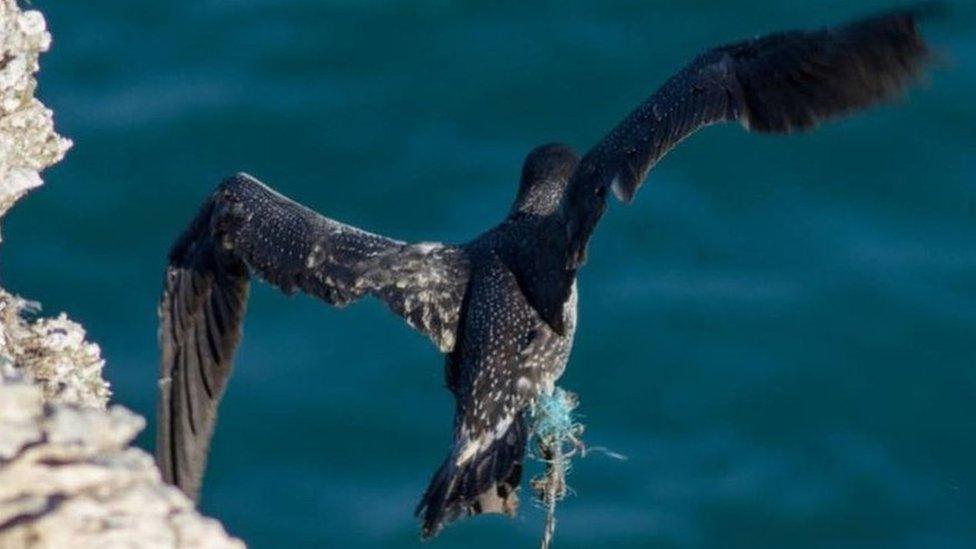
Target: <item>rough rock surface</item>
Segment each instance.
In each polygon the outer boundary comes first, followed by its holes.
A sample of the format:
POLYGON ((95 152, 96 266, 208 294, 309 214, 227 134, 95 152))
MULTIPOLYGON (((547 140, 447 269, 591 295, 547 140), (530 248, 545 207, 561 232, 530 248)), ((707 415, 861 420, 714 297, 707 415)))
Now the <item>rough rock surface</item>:
POLYGON ((0 288, 0 376, 13 377, 15 373, 26 377, 42 387, 45 402, 73 404, 91 407, 105 408, 110 394, 108 384, 100 375, 105 362, 101 359, 99 345, 85 341, 85 332, 81 325, 68 319, 64 313, 55 318, 43 318, 27 321, 24 316, 36 312, 37 305, 17 297, 0 288))
POLYGON ((139 449, 128 447, 132 439, 144 426, 144 419, 118 405, 107 409, 62 404, 44 405, 42 388, 30 383, 7 380, 0 382, 0 548, 85 548, 134 547, 199 548, 244 547, 241 542, 229 538, 217 521, 201 517, 187 498, 175 488, 164 484, 151 456, 139 449))
MULTIPOLYGON (((146 420, 121 406, 106 407, 110 392, 100 373, 104 364, 97 345, 86 341, 83 327, 64 316, 28 320, 38 307, 0 288, 0 549, 39 548, 99 548, 130 547, 203 548, 243 547, 243 543, 228 536, 218 521, 202 517, 180 491, 163 483, 151 455, 129 445, 146 420)), ((62 158, 72 143, 55 134, 51 111, 34 98, 39 54, 48 48, 51 40, 40 12, 20 10, 14 0, 0 0, 0 217, 29 190, 42 184, 39 172, 62 158)))
POLYGON ((0 0, 0 217, 29 190, 41 185, 40 171, 62 159, 72 142, 54 133, 52 112, 34 97, 39 55, 50 47, 51 38, 42 15, 36 11, 21 11, 13 0, 0 0))

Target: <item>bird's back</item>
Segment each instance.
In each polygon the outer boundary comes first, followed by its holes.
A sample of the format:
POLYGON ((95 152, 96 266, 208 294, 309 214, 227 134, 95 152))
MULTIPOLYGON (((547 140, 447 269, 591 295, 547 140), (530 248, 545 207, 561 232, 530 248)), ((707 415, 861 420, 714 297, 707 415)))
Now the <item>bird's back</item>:
POLYGON ((527 408, 540 393, 551 391, 555 380, 565 368, 575 329, 575 291, 566 308, 567 332, 561 335, 551 329, 529 302, 519 286, 517 275, 504 260, 511 235, 500 232, 486 235, 465 248, 471 264, 471 274, 459 323, 457 345, 447 359, 447 384, 456 397, 454 447, 434 476, 417 510, 423 519, 424 537, 435 535, 443 525, 461 516, 485 513, 515 514, 518 504, 518 491, 527 439, 527 408))

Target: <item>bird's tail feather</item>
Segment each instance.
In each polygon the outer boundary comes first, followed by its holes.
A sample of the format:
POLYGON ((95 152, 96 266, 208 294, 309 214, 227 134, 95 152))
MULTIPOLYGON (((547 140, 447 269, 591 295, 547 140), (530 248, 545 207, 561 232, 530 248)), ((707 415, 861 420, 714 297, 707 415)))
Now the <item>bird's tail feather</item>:
POLYGON ((496 513, 514 516, 518 507, 518 490, 520 482, 527 438, 527 430, 523 416, 519 414, 503 436, 494 440, 487 449, 458 464, 459 449, 457 445, 434 475, 416 511, 416 515, 422 518, 422 538, 427 539, 436 536, 444 526, 460 517, 489 513, 496 513))

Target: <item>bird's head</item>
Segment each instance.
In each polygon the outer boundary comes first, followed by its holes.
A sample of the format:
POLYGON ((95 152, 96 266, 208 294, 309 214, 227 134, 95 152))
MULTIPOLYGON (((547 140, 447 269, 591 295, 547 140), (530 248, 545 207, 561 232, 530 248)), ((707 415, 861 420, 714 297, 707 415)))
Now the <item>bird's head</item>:
POLYGON ((512 213, 546 216, 554 212, 559 205, 568 181, 579 163, 579 158, 573 149, 566 145, 557 143, 538 146, 528 154, 524 162, 518 193, 512 208, 512 213))

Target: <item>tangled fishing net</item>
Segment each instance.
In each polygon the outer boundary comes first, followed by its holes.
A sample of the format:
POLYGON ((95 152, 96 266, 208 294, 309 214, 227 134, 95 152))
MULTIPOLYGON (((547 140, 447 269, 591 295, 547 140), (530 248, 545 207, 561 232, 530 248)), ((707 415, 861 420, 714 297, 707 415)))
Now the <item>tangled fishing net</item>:
POLYGON ((532 479, 532 488, 535 492, 536 500, 546 513, 546 527, 543 531, 541 549, 549 549, 556 531, 556 503, 564 499, 571 491, 565 479, 572 467, 572 459, 578 455, 584 458, 588 452, 599 451, 615 459, 627 459, 621 455, 602 448, 587 448, 582 439, 585 426, 578 421, 578 416, 575 412, 580 402, 575 393, 556 387, 551 393, 541 395, 530 408, 532 423, 529 447, 531 455, 546 466, 541 474, 532 479))
POLYGON ((565 498, 568 492, 566 477, 570 469, 573 456, 585 450, 580 438, 584 430, 584 425, 576 421, 574 411, 579 404, 577 395, 557 387, 552 393, 541 395, 531 410, 532 418, 531 441, 535 443, 535 450, 532 455, 545 465, 544 472, 530 481, 538 502, 546 511, 546 523, 541 544, 542 549, 546 549, 550 547, 555 530, 555 513, 556 503, 565 498))
MULTIPOLYGON (((576 456, 586 456, 587 450, 581 439, 585 426, 579 422, 575 411, 579 404, 579 400, 576 394, 557 387, 551 393, 541 395, 531 408, 530 452, 533 457, 544 464, 544 472, 532 479, 531 484, 538 502, 546 512, 546 522, 541 545, 541 549, 548 549, 551 545, 555 530, 556 521, 555 516, 556 504, 567 496, 570 491, 566 479, 572 465, 572 459, 576 456)), ((619 455, 600 448, 593 448, 589 450, 599 450, 614 458, 624 459, 619 455)))

